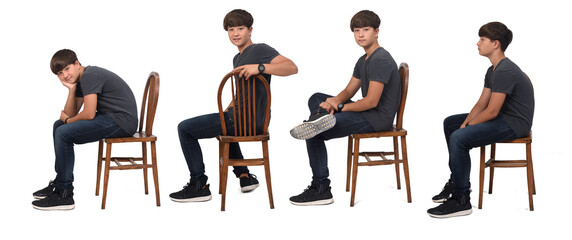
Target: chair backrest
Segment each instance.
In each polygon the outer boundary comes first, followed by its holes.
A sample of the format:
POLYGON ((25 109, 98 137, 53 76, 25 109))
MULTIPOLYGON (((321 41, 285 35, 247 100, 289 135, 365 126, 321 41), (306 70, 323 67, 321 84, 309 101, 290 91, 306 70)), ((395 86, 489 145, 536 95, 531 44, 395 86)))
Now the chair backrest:
POLYGON ((159 91, 160 81, 159 74, 155 72, 151 72, 147 80, 142 101, 141 108, 140 118, 138 131, 142 132, 144 125, 146 130, 144 132, 146 136, 152 135, 152 131, 159 95, 159 91))
POLYGON ((220 84, 217 96, 218 107, 223 136, 227 136, 231 135, 239 137, 254 136, 268 133, 268 128, 270 116, 271 96, 269 84, 262 75, 258 75, 247 78, 238 76, 239 71, 231 72, 225 75, 220 84), (234 133, 227 133, 227 128, 224 117, 222 97, 223 91, 226 84, 229 79, 231 79, 230 83, 232 98, 232 103, 228 110, 233 120, 234 128, 234 133), (257 111, 264 111, 264 116, 262 132, 257 130, 257 116, 257 111), (261 98, 266 98, 266 105, 264 109, 257 109, 256 105, 260 102, 261 98), (257 97, 256 85, 265 87, 265 96, 259 92, 257 97))
POLYGON ((404 112, 407 96, 408 91, 409 73, 409 68, 407 63, 404 62, 400 64, 399 69, 399 73, 401 84, 401 99, 397 114, 396 129, 400 131, 403 127, 403 118, 404 112))

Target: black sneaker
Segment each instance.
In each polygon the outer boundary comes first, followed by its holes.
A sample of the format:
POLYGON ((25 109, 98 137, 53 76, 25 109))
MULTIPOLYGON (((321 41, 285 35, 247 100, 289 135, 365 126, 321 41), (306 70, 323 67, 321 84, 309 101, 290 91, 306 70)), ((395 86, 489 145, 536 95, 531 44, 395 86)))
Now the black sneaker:
POLYGON ((73 192, 67 190, 63 190, 61 196, 59 191, 52 191, 51 194, 47 196, 42 199, 33 201, 32 204, 35 209, 44 210, 71 210, 75 208, 75 203, 73 199, 73 192))
POLYGON ((315 186, 308 186, 304 191, 304 192, 296 196, 290 197, 290 202, 295 205, 307 206, 312 205, 323 205, 330 204, 334 202, 333 197, 331 191, 331 187, 329 187, 323 192, 321 194, 315 186))
POLYGON ((187 185, 180 191, 172 193, 169 195, 172 201, 179 202, 201 202, 210 200, 212 198, 211 193, 209 189, 209 183, 201 187, 196 185, 195 183, 191 184, 192 183, 187 183, 187 185))
POLYGON ((330 129, 334 126, 336 122, 336 118, 332 114, 326 113, 316 114, 310 116, 308 120, 303 122, 303 123, 296 126, 290 131, 291 136, 297 139, 304 140, 309 139, 325 131, 330 129))
POLYGON ((445 185, 440 193, 432 198, 432 201, 436 203, 441 203, 447 201, 448 197, 449 199, 453 191, 454 185, 455 184, 451 181, 453 180, 449 180, 445 185))
POLYGON ((256 175, 250 174, 249 172, 248 176, 244 176, 239 178, 240 180, 241 192, 249 192, 255 189, 259 186, 259 182, 256 178, 256 175))
POLYGON ((47 187, 44 188, 33 193, 33 197, 37 199, 42 199, 50 195, 51 195, 55 188, 55 184, 53 180, 50 180, 50 181, 47 187))
POLYGON ((459 197, 453 196, 445 201, 445 202, 434 208, 428 209, 427 212, 431 217, 440 218, 444 218, 468 215, 472 213, 472 206, 470 202, 470 198, 468 194, 467 195, 463 195, 459 197))

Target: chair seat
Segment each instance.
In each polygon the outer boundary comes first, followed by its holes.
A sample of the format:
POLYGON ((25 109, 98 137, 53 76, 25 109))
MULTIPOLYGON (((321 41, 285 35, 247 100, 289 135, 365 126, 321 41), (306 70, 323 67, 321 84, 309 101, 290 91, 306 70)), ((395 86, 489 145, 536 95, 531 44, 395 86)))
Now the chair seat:
POLYGON ((380 132, 368 133, 352 134, 352 137, 355 138, 374 138, 385 137, 402 136, 406 136, 407 134, 407 130, 402 128, 403 129, 396 129, 394 125, 391 130, 387 131, 380 132))
POLYGON ((245 136, 224 136, 220 135, 216 137, 219 141, 224 142, 241 142, 260 141, 268 141, 269 139, 269 134, 264 134, 266 135, 245 136))
POLYGON ((153 135, 148 135, 147 136, 145 132, 136 132, 132 137, 112 138, 108 138, 104 139, 105 143, 112 143, 131 142, 152 142, 157 140, 157 137, 153 135))
POLYGON ((503 143, 531 143, 532 141, 532 133, 530 133, 527 137, 519 138, 515 139, 502 142, 503 143))

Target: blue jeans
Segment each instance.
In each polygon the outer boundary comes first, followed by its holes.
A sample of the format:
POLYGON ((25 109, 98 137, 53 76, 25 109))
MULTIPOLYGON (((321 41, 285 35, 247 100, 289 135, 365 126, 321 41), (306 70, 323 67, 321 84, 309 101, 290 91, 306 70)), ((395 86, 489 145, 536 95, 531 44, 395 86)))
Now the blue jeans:
MULTIPOLYGON (((205 174, 205 168, 201 148, 198 141, 200 139, 213 138, 222 134, 222 130, 219 113, 212 113, 188 119, 181 122, 178 126, 178 130, 179 138, 182 150, 187 163, 188 168, 190 172, 191 182, 200 185, 206 184, 208 178, 205 174)), ((233 159, 244 159, 238 143, 230 143, 229 152, 229 157, 233 159)), ((234 132, 233 120, 229 118, 229 114, 225 111, 225 121, 228 132, 234 132)), ((240 167, 234 167, 234 172, 237 177, 244 173, 250 173, 247 167, 242 166, 240 167)))
POLYGON ((470 149, 498 142, 515 139, 516 135, 506 122, 499 117, 483 123, 472 125, 461 129, 460 126, 469 114, 459 114, 447 117, 444 121, 444 131, 449 153, 449 165, 451 173, 450 180, 454 181, 454 192, 460 194, 469 194, 470 190, 470 179, 471 161, 469 153, 470 149))
MULTIPOLYGON (((340 112, 334 114, 336 119, 336 123, 334 127, 317 135, 314 137, 306 140, 307 151, 313 175, 312 180, 312 185, 317 186, 320 191, 325 189, 329 186, 330 182, 328 178, 329 174, 328 165, 327 150, 325 144, 326 140, 348 136, 355 133, 363 133, 374 132, 373 128, 367 121, 360 112, 340 112)), ((321 113, 325 113, 325 110, 318 106, 328 98, 332 96, 321 93, 314 93, 308 101, 308 104, 311 114, 321 113)))
POLYGON ((73 190, 73 183, 74 179, 73 170, 75 161, 74 148, 74 144, 81 144, 98 141, 105 138, 122 137, 130 136, 118 126, 112 118, 105 114, 97 113, 93 120, 84 120, 65 124, 61 120, 57 120, 54 124, 53 129, 53 133, 55 157, 55 168, 57 175, 55 181, 56 189, 60 191, 65 189, 69 190, 73 190))

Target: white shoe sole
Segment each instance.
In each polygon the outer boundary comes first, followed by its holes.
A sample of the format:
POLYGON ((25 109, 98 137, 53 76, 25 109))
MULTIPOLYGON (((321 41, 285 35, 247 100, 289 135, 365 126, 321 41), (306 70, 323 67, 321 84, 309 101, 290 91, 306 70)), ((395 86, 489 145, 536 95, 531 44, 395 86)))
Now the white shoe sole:
POLYGON ((172 201, 177 202, 203 202, 208 201, 212 199, 212 195, 208 195, 208 196, 199 197, 184 199, 180 199, 170 198, 172 201))
POLYGON ((297 139, 304 140, 309 139, 323 132, 332 128, 336 123, 336 118, 331 114, 327 114, 313 121, 305 122, 294 127, 290 132, 291 136, 297 139))
POLYGON ((446 218, 462 216, 468 215, 472 213, 472 209, 467 209, 469 210, 460 211, 444 215, 436 215, 428 213, 429 215, 430 216, 436 218, 446 218))
POLYGON ((48 211, 53 210, 73 210, 75 208, 75 204, 71 204, 73 205, 64 205, 48 207, 40 207, 33 205, 34 208, 40 210, 44 210, 48 211))
POLYGON ((327 199, 314 201, 310 202, 296 202, 290 201, 292 204, 300 206, 304 206, 321 205, 325 205, 332 204, 334 201, 332 197, 331 199, 327 199))
POLYGON ((258 187, 259 187, 259 184, 252 184, 254 185, 244 186, 246 187, 241 187, 241 192, 243 192, 243 193, 252 191, 258 187))

